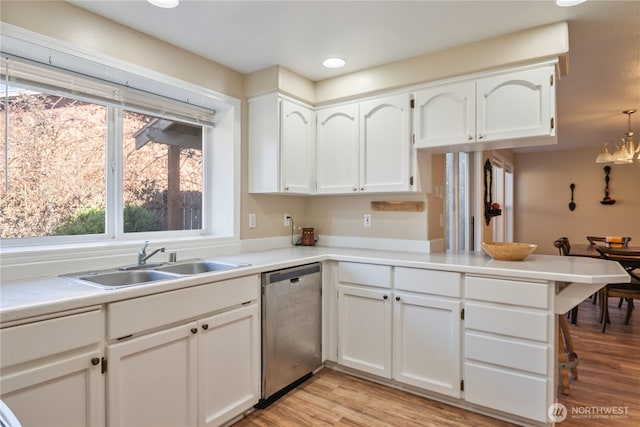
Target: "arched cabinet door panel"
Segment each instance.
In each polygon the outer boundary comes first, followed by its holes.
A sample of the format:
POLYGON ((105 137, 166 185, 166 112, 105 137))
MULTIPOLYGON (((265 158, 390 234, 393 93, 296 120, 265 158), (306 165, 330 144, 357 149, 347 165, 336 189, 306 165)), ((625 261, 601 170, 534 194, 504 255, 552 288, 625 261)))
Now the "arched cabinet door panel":
POLYGON ((554 71, 552 65, 539 68, 525 70, 479 79, 476 84, 477 94, 477 141, 486 141, 503 140, 539 136, 555 136, 554 116, 555 112, 555 97, 552 89, 554 78, 554 71))

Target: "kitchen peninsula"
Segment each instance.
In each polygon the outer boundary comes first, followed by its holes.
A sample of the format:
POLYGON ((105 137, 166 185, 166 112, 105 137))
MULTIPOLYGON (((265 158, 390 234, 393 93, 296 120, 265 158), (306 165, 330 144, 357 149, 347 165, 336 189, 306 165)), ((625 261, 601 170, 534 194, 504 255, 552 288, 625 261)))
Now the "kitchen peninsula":
MULTIPOLYGON (((563 313, 607 283, 629 281, 628 276, 618 264, 596 259, 532 254, 522 262, 495 261, 483 253, 449 252, 432 254, 323 247, 295 247, 256 252, 239 252, 216 260, 246 263, 250 266, 220 272, 200 274, 115 290, 102 290, 62 276, 33 278, 3 282, 0 297, 0 319, 2 323, 2 399, 18 408, 30 400, 28 388, 35 384, 33 369, 80 360, 80 370, 93 380, 81 384, 60 384, 56 390, 84 399, 88 412, 82 419, 108 425, 130 420, 142 421, 124 398, 132 393, 126 390, 126 358, 130 347, 170 333, 199 355, 216 345, 211 326, 232 324, 225 319, 233 314, 246 323, 246 332, 221 346, 238 357, 228 363, 248 363, 247 369, 225 365, 227 380, 245 384, 232 376, 240 371, 251 373, 246 379, 247 391, 231 403, 226 400, 207 409, 202 395, 211 391, 197 381, 213 368, 195 362, 202 374, 193 378, 182 408, 183 421, 191 425, 221 425, 249 411, 259 399, 259 327, 260 273, 316 262, 323 262, 323 359, 326 365, 460 407, 526 425, 552 425, 546 411, 554 403, 557 390, 557 314, 563 313), (37 338, 55 331, 55 344, 37 338), (104 359, 109 360, 109 370, 101 374, 104 359), (65 328, 73 328, 75 334, 65 334, 65 328)), ((55 371, 43 376, 57 385, 55 371)), ((229 397, 223 392, 213 393, 221 401, 229 397)), ((162 393, 149 393, 149 401, 162 393)))

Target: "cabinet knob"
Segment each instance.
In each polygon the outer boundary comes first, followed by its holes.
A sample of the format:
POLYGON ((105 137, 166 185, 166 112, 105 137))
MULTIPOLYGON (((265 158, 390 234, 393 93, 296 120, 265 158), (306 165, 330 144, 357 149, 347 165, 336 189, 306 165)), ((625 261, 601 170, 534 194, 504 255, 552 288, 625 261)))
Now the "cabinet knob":
POLYGON ((96 357, 93 357, 91 360, 91 364, 95 366, 99 364, 100 362, 100 358, 96 357))
POLYGON ((468 135, 468 139, 469 141, 473 140, 473 136, 472 135, 468 135))
POLYGON ((400 301, 400 297, 398 296, 397 295, 395 299, 397 300, 395 301, 400 301))
POLYGON ((284 187, 284 191, 289 191, 289 187, 284 187))
POLYGON ((481 134, 479 134, 478 137, 478 139, 483 139, 483 135, 481 134))
POLYGON ((387 294, 386 296, 385 294, 383 297, 384 300, 387 300, 388 298, 387 294))
POLYGON ((360 187, 360 191, 364 191, 364 187, 360 187))
POLYGON ((205 323, 205 324, 202 325, 202 329, 205 330, 207 330, 209 326, 209 325, 205 323))
POLYGON ((196 334, 198 330, 196 329, 198 328, 191 328, 190 330, 192 334, 196 334))
POLYGON ((357 187, 354 187, 352 190, 355 192, 356 191, 358 191, 357 187))

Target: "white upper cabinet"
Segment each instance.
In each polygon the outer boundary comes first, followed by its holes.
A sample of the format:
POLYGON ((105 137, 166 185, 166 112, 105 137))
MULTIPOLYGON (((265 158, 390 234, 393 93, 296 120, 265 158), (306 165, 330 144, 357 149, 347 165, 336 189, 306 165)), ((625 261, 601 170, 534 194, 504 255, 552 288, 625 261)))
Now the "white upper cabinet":
POLYGON ((281 103, 281 157, 282 163, 281 168, 282 190, 286 192, 308 194, 312 192, 312 185, 315 174, 314 162, 315 122, 315 113, 311 109, 300 104, 283 99, 281 103))
POLYGON ((315 174, 314 164, 315 138, 315 112, 309 107, 282 97, 277 94, 273 94, 249 100, 249 193, 295 193, 308 194, 312 192, 312 185, 315 174))
MULTIPOLYGON (((479 78, 430 87, 416 92, 415 97, 416 106, 414 115, 416 148, 459 147, 455 150, 482 150, 492 148, 506 148, 524 144, 522 138, 539 138, 535 143, 541 143, 544 137, 555 137, 554 115, 555 109, 554 66, 551 62, 533 67, 479 78), (484 143, 493 142, 492 147, 484 143)), ((551 140, 545 143, 555 142, 551 140)))
POLYGON ((475 81, 470 81, 433 87, 416 92, 415 97, 414 121, 415 125, 415 143, 417 148, 430 147, 436 147, 475 141, 476 132, 475 113, 475 81))
POLYGON ((317 184, 316 193, 321 194, 334 194, 364 192, 402 192, 412 190, 411 177, 411 96, 407 93, 318 110, 317 123, 317 184))
POLYGON ((409 93, 374 99, 360 103, 360 191, 373 192, 398 192, 411 190, 412 185, 411 168, 411 97, 409 93))
POLYGON ((553 119, 555 112, 555 98, 553 89, 554 71, 553 66, 549 65, 544 67, 509 73, 477 80, 477 137, 479 141, 490 141, 539 136, 550 136, 555 134, 553 119))
POLYGON ((358 192, 359 185, 359 104, 355 103, 319 110, 317 114, 317 135, 316 148, 317 170, 317 184, 316 193, 321 194, 332 194, 358 192))

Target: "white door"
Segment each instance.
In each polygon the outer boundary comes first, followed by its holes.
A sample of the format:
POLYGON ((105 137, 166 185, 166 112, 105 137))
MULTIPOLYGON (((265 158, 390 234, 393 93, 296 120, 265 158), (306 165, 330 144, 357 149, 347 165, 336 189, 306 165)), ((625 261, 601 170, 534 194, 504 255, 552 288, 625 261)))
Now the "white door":
POLYGON ((461 326, 460 311, 462 302, 440 298, 400 293, 395 293, 394 298, 394 315, 393 350, 394 359, 393 378, 401 382, 454 397, 459 398, 461 394, 460 384, 461 376, 460 372, 461 368, 460 361, 461 347, 460 342, 461 326))
POLYGON ((555 131, 552 120, 555 109, 554 102, 555 98, 552 94, 553 67, 547 66, 541 68, 521 71, 480 79, 476 82, 477 92, 476 98, 477 108, 477 138, 479 142, 484 141, 501 140, 526 137, 555 135, 555 131))
POLYGON ((382 290, 339 285, 338 290, 338 363, 342 365, 387 378, 391 378, 391 323, 392 305, 389 290, 382 290))
POLYGON ((312 178, 315 174, 314 145, 315 126, 314 113, 311 109, 287 100, 281 100, 281 140, 282 190, 286 192, 307 194, 311 193, 312 178))
POLYGON ((1 399, 12 411, 23 426, 104 426, 104 382, 100 364, 101 354, 97 352, 90 352, 43 364, 9 375, 3 375, 0 385, 1 399))
POLYGON ((468 81, 429 88, 416 92, 415 99, 414 119, 415 127, 415 148, 439 147, 474 142, 476 133, 475 124, 475 81, 468 81))
POLYGON ((215 426, 223 423, 251 408, 260 399, 261 363, 260 308, 258 304, 252 304, 199 321, 198 354, 199 408, 199 426, 215 426))
POLYGON ((197 344, 196 335, 198 331, 196 321, 187 324, 107 346, 108 369, 107 376, 108 409, 107 423, 111 426, 175 426, 196 426, 197 364, 197 344))
POLYGON ((360 190, 370 192, 401 191, 409 191, 411 187, 410 167, 411 163, 411 117, 410 94, 403 94, 360 102, 360 190))
POLYGON ((316 143, 317 163, 317 184, 316 193, 321 194, 329 194, 350 193, 359 191, 359 108, 357 103, 317 111, 317 139, 316 143))

